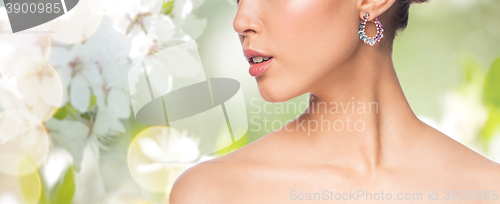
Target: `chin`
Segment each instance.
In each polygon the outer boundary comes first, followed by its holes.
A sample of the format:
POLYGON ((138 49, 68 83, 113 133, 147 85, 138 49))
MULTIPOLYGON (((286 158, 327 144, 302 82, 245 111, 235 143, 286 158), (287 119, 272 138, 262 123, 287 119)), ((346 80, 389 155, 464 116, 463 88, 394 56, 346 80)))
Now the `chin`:
POLYGON ((284 100, 278 97, 275 96, 277 95, 269 94, 270 93, 260 91, 262 98, 266 101, 272 103, 277 103, 287 101, 285 100, 284 100))
POLYGON ((270 83, 261 78, 262 79, 257 79, 257 80, 259 91, 263 99, 267 101, 267 102, 274 103, 284 102, 292 99, 298 96, 300 96, 300 94, 298 94, 292 93, 290 89, 285 85, 281 83, 270 83))

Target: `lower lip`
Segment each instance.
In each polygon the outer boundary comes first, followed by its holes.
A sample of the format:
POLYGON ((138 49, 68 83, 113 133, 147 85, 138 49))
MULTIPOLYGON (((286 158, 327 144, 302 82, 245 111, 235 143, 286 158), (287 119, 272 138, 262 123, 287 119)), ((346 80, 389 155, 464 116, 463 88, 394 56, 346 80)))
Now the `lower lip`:
POLYGON ((274 59, 275 58, 272 58, 267 61, 262 63, 254 64, 252 64, 249 70, 250 75, 254 77, 257 77, 263 75, 271 65, 274 59))

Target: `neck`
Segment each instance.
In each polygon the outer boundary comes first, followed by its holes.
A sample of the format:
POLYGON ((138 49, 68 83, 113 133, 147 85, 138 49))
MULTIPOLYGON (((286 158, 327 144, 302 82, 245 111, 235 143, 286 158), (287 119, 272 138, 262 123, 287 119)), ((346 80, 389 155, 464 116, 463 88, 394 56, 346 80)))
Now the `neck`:
POLYGON ((296 120, 303 123, 307 137, 303 137, 305 143, 310 145, 319 154, 315 156, 337 165, 341 164, 361 172, 373 172, 377 167, 394 161, 395 153, 408 147, 418 136, 413 134, 416 127, 422 128, 421 124, 412 111, 404 95, 396 75, 392 61, 391 54, 374 49, 368 49, 373 47, 366 47, 361 49, 342 65, 336 69, 322 81, 317 83, 310 95, 309 108, 296 120), (324 155, 336 155, 335 158, 329 158, 324 155))

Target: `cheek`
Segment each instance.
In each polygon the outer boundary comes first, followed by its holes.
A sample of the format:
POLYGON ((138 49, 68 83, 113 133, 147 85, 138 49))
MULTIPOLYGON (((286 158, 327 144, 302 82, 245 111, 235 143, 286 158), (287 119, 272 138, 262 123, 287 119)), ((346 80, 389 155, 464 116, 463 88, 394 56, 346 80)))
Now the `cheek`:
POLYGON ((275 71, 283 78, 300 84, 301 87, 308 87, 319 80, 348 58, 351 53, 356 49, 358 37, 357 24, 356 20, 358 15, 355 6, 352 1, 338 0, 288 0, 287 4, 276 10, 272 17, 273 24, 268 27, 273 43, 276 48, 280 69, 275 71))
POLYGON ((355 41, 359 40, 357 32, 357 17, 356 8, 352 1, 342 0, 268 0, 275 1, 265 8, 265 16, 263 21, 265 26, 264 35, 269 41, 268 48, 273 51, 276 60, 268 75, 258 81, 260 92, 265 99, 272 102, 285 101, 311 91, 312 86, 328 74, 344 61, 353 53, 357 45, 355 41))
POLYGON ((308 80, 304 77, 314 77, 323 74, 334 66, 339 64, 349 56, 354 50, 358 39, 356 19, 358 15, 353 1, 339 0, 287 0, 287 3, 280 8, 273 8, 276 10, 273 16, 272 24, 268 28, 277 49, 279 56, 286 60, 281 61, 290 74, 291 72, 301 76, 303 82, 308 80))

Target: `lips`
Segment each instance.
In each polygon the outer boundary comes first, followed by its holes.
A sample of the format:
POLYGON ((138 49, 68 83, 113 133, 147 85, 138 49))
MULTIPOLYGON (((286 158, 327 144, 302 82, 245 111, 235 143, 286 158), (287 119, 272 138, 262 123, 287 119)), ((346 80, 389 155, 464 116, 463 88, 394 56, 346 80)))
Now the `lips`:
POLYGON ((250 75, 256 77, 263 75, 271 65, 274 60, 273 56, 269 55, 250 49, 245 49, 244 52, 245 57, 251 66, 249 70, 250 75), (255 57, 258 61, 263 60, 269 58, 267 61, 263 61, 259 63, 253 62, 255 57))

